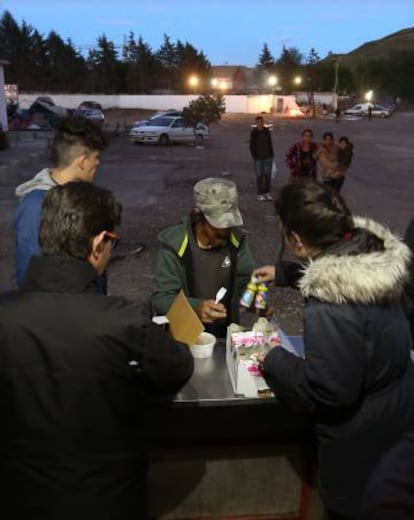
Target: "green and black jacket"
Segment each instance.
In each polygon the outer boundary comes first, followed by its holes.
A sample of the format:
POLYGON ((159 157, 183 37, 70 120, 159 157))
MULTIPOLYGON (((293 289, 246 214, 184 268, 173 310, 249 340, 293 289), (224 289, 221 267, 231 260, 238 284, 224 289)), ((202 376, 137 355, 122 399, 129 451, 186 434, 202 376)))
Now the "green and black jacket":
MULTIPOLYGON (((158 237, 160 244, 156 262, 155 272, 152 296, 152 304, 156 314, 165 315, 171 306, 178 293, 182 288, 193 309, 197 309, 202 300, 193 297, 193 276, 191 250, 189 243, 189 237, 192 232, 190 218, 186 217, 178 224, 168 228, 161 232, 158 237)), ((231 307, 228 311, 229 322, 237 322, 239 318, 239 298, 250 278, 254 265, 254 261, 250 249, 245 240, 245 236, 241 228, 233 228, 231 235, 230 253, 231 261, 231 307)))

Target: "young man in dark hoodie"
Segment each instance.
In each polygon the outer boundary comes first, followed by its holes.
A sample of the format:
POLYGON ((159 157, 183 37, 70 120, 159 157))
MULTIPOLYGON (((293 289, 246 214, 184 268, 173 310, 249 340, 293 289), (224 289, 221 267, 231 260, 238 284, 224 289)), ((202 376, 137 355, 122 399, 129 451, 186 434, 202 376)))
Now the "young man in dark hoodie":
POLYGON ((52 167, 43 169, 33 178, 17 187, 15 193, 21 200, 14 217, 14 225, 16 241, 16 282, 18 287, 22 287, 28 265, 32 256, 41 254, 39 239, 40 219, 42 203, 47 191, 54 186, 77 180, 93 182, 99 161, 100 152, 107 146, 108 142, 100 127, 94 122, 82 117, 71 117, 63 120, 58 126, 53 140, 51 153, 52 167))
POLYGON ((256 126, 252 130, 250 136, 250 144, 249 146, 251 155, 255 162, 255 167, 257 186, 257 199, 260 201, 272 200, 271 191, 271 177, 274 155, 272 141, 269 128, 264 125, 263 117, 259 116, 255 118, 256 126))

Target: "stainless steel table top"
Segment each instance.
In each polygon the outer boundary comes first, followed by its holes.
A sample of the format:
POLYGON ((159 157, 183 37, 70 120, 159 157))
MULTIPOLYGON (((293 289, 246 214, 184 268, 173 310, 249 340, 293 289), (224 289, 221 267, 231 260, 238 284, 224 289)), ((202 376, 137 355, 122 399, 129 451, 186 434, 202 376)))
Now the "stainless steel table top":
MULTIPOLYGON (((216 345, 212 357, 204 359, 195 359, 195 368, 193 376, 184 388, 176 395, 175 402, 180 403, 198 404, 200 406, 243 405, 260 405, 274 403, 275 399, 271 397, 255 398, 247 398, 235 396, 226 364, 226 348, 224 340, 219 340, 216 345)), ((288 339, 295 352, 299 355, 303 355, 303 341, 301 336, 289 336, 288 339)))

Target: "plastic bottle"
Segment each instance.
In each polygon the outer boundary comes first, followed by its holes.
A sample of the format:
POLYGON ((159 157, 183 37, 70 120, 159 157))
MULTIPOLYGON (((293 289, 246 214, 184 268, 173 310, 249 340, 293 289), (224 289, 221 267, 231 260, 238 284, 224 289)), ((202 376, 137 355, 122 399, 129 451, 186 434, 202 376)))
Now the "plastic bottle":
POLYGON ((263 282, 261 282, 257 287, 257 292, 255 298, 255 306, 256 310, 258 310, 260 314, 264 314, 263 313, 259 311, 264 311, 267 309, 268 305, 268 300, 269 296, 268 291, 269 291, 267 283, 263 282))
POLYGON ((244 291, 240 300, 240 305, 244 307, 248 308, 252 307, 255 300, 256 293, 258 289, 258 284, 257 286, 258 281, 256 277, 251 277, 251 278, 244 291))

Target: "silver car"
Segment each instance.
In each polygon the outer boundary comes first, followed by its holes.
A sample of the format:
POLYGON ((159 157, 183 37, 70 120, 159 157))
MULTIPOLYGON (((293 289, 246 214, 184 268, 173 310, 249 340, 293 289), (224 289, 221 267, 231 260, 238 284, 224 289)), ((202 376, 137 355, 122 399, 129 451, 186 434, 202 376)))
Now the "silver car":
POLYGON ((186 143, 190 142, 198 145, 202 145, 204 141, 208 139, 209 131, 208 127, 201 123, 197 124, 195 128, 189 126, 185 126, 183 118, 179 117, 158 117, 149 124, 132 127, 129 133, 130 140, 135 143, 157 143, 163 146, 173 143, 186 143))
POLYGON ((382 118, 389 117, 392 111, 387 108, 377 104, 362 103, 364 104, 358 104, 351 108, 344 111, 344 115, 362 116, 363 117, 368 116, 369 110, 370 105, 371 107, 371 116, 374 117, 384 117, 382 118))

